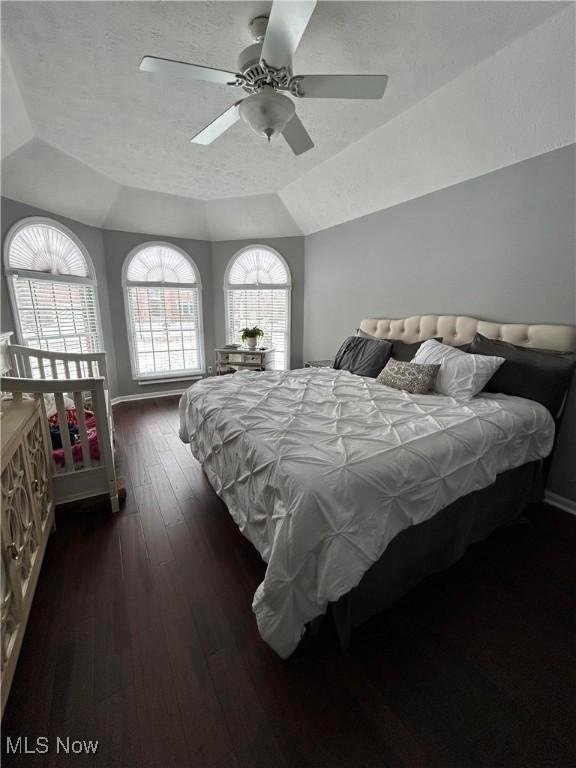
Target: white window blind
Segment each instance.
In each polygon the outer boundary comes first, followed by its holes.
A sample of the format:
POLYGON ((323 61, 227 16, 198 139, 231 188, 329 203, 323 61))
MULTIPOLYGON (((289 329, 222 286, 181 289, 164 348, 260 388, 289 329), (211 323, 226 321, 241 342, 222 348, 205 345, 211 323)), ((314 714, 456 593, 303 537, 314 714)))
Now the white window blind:
POLYGON ((274 347, 272 363, 272 369, 283 370, 288 367, 288 357, 289 289, 256 289, 250 288, 244 289, 230 288, 227 292, 227 315, 228 319, 227 338, 228 343, 239 343, 241 336, 241 328, 259 326, 264 332, 262 345, 274 347))
POLYGON ((272 359, 272 368, 278 370, 289 368, 290 326, 290 276, 286 265, 279 255, 272 250, 262 247, 251 247, 239 253, 228 266, 225 285, 226 303, 226 332, 228 344, 241 341, 241 330, 246 327, 258 326, 265 332, 261 343, 265 346, 271 346, 275 349, 272 359))
POLYGON ((186 254, 166 244, 149 244, 130 256, 125 271, 125 293, 132 354, 133 373, 136 379, 185 376, 202 373, 204 368, 203 354, 201 293, 195 266, 186 254))
POLYGON ((232 285, 248 285, 271 284, 286 285, 290 283, 287 267, 275 252, 265 248, 252 247, 237 255, 230 266, 228 274, 228 282, 232 285))
POLYGON ((80 283, 57 282, 44 279, 28 279, 17 276, 13 279, 23 344, 28 346, 53 351, 73 353, 88 353, 100 351, 101 347, 97 313, 96 293, 93 286, 80 283))
POLYGON ((127 270, 127 278, 128 282, 141 281, 160 283, 182 283, 195 284, 197 280, 195 270, 193 266, 182 253, 171 247, 161 244, 156 244, 145 247, 134 254, 130 260, 127 270))
POLYGON ((139 378, 155 374, 183 374, 200 371, 202 367, 199 337, 199 307, 197 287, 187 289, 154 287, 132 287, 128 286, 128 301, 132 335, 135 367, 135 373, 139 378))
POLYGON ((8 234, 6 252, 6 267, 15 314, 18 321, 20 341, 26 345, 50 351, 81 353, 90 353, 102 350, 98 310, 98 302, 92 267, 87 253, 74 234, 56 222, 38 217, 32 217, 17 223, 8 234))
POLYGON ((9 249, 9 266, 16 270, 30 270, 48 274, 73 275, 84 277, 90 277, 88 265, 85 258, 76 242, 56 225, 42 221, 38 221, 19 228, 11 239, 9 249))

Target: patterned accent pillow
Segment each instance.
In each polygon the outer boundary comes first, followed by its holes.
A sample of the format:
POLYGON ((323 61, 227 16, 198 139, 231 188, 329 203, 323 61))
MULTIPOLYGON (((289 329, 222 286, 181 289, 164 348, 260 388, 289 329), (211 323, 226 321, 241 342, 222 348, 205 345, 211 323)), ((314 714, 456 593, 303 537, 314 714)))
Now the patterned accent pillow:
POLYGON ((440 368, 440 364, 420 364, 390 359, 385 367, 377 377, 376 381, 387 386, 414 394, 423 394, 431 390, 438 372, 440 368))

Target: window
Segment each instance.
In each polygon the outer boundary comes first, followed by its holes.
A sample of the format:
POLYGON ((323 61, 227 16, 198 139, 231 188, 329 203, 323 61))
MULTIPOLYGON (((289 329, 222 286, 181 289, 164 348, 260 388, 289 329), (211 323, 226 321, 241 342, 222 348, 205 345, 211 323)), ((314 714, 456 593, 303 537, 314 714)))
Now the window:
POLYGON ((133 374, 136 379, 186 376, 203 373, 204 363, 200 278, 195 265, 188 255, 174 246, 166 243, 148 243, 138 248, 128 256, 124 269, 124 285, 133 374))
POLYGON ((275 251, 265 246, 252 246, 241 251, 233 258, 228 267, 225 278, 226 332, 228 343, 240 342, 241 328, 257 325, 264 331, 263 345, 274 347, 272 366, 276 371, 289 368, 290 346, 290 274, 284 259, 275 251))
POLYGON ((50 351, 82 353, 101 351, 102 347, 94 271, 88 253, 73 233, 57 222, 37 217, 21 220, 8 232, 5 245, 5 266, 19 339, 22 344, 50 351))

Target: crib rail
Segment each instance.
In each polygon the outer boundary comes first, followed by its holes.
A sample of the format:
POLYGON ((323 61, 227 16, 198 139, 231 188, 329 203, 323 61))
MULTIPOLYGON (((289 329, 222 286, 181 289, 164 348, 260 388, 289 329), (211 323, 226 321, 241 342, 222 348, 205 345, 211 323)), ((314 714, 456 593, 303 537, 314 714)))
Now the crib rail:
MULTIPOLYGON (((96 377, 53 379, 23 378, 2 376, 0 380, 1 392, 12 393, 14 398, 21 399, 24 394, 30 394, 40 399, 44 417, 43 421, 48 431, 48 419, 43 395, 53 394, 61 433, 64 464, 63 468, 55 462, 53 454, 48 457, 49 463, 52 467, 54 488, 57 502, 65 502, 101 493, 109 494, 113 510, 119 509, 113 455, 113 440, 108 411, 104 377, 96 377), (82 462, 75 462, 71 443, 67 434, 67 422, 64 398, 65 394, 74 400, 78 422, 79 443, 82 449, 82 462), (90 401, 90 409, 94 414, 100 458, 96 459, 91 457, 88 432, 85 419, 84 404, 88 397, 90 401)), ((47 446, 52 443, 47 434, 47 446)))
POLYGON ((13 374, 21 378, 60 379, 80 379, 94 377, 102 377, 107 389, 108 374, 105 352, 93 353, 68 353, 43 350, 20 345, 10 344, 8 348, 12 364, 13 374))

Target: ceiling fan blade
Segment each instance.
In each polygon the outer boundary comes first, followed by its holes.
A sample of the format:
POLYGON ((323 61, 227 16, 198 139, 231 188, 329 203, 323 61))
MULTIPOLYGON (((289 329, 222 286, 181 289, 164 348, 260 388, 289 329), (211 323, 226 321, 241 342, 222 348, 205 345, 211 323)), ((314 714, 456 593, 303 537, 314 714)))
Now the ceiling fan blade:
POLYGON ((300 155, 314 147, 314 144, 309 134, 297 115, 295 115, 288 123, 282 132, 285 139, 295 155, 300 155))
POLYGON ((231 72, 174 60, 148 56, 144 56, 138 68, 142 71, 188 78, 188 79, 212 82, 222 84, 227 84, 236 80, 236 74, 231 72))
POLYGON ((261 54, 261 61, 265 61, 269 65, 277 69, 284 67, 291 68, 293 55, 299 44, 316 5, 316 0, 274 0, 270 14, 261 54))
POLYGON ((364 99, 379 99, 383 97, 388 80, 388 75, 304 75, 299 81, 299 89, 300 95, 306 98, 364 99))
POLYGON ((190 139, 191 142, 203 145, 209 145, 239 120, 239 106, 242 101, 238 101, 230 107, 204 128, 198 133, 190 139))

